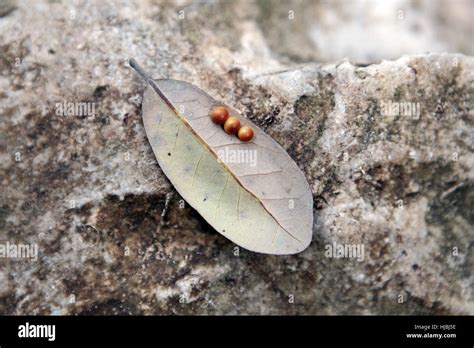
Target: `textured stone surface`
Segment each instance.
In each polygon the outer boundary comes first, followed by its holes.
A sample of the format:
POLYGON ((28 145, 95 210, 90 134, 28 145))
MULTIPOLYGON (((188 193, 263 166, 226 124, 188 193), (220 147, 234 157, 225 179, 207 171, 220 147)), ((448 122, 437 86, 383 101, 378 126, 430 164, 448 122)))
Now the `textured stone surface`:
MULTIPOLYGON (((277 48, 278 36, 270 30, 275 13, 288 13, 287 6, 295 9, 295 16, 303 15, 297 2, 274 4, 262 1, 236 5, 230 2, 204 4, 137 2, 113 6, 104 2, 69 3, 19 2, 0 19, 0 242, 38 244, 38 260, 0 258, 0 313, 23 314, 474 314, 473 274, 474 268, 474 177, 473 138, 474 58, 460 54, 413 55, 360 67, 343 60, 323 65, 306 62, 321 55, 303 47, 298 55, 285 35, 277 48), (240 249, 213 230, 197 213, 183 203, 160 170, 145 136, 139 108, 144 85, 124 62, 132 56, 156 76, 186 80, 234 106, 272 135, 298 163, 309 180, 315 199, 313 244, 302 254, 282 257, 256 254, 240 249), (364 260, 325 257, 326 245, 336 243, 364 245, 364 260), (62 116, 56 114, 56 103, 94 103, 94 116, 62 116), (421 113, 402 116, 387 115, 385 105, 408 102, 417 104, 421 113), (165 217, 160 217, 168 201, 165 217)), ((372 48, 360 47, 361 58, 371 57, 372 48)), ((305 23, 281 22, 280 30, 305 23)), ((464 41, 455 48, 472 55, 464 41)), ((305 44, 304 36, 294 36, 297 43, 305 44)), ((440 40, 434 47, 451 48, 440 40)))

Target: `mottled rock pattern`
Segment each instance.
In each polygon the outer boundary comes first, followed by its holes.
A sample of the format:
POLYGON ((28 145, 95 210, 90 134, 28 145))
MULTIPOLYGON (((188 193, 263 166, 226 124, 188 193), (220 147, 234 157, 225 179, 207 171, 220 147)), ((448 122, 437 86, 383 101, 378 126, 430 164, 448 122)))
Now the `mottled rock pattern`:
MULTIPOLYGON (((16 8, 0 19, 0 181, 0 242, 39 244, 39 260, 0 259, 0 314, 474 314, 473 274, 474 268, 474 175, 473 138, 474 58, 460 54, 413 55, 360 67, 343 60, 326 66, 313 63, 283 65, 274 55, 274 43, 259 20, 265 1, 242 6, 229 2, 203 4, 139 2, 113 6, 103 3, 18 2, 16 8), (156 163, 142 126, 140 106, 144 85, 125 63, 132 56, 157 76, 187 80, 234 106, 271 134, 299 164, 310 182, 315 202, 314 241, 305 252, 292 256, 268 256, 235 249, 235 245, 214 231, 194 210, 183 203, 156 163), (326 245, 334 243, 359 244, 365 247, 364 260, 325 257, 326 245), (94 103, 95 115, 58 116, 56 103, 94 103), (401 116, 387 115, 386 104, 419 103, 420 113, 401 116)), ((315 58, 301 55, 295 61, 315 58)))

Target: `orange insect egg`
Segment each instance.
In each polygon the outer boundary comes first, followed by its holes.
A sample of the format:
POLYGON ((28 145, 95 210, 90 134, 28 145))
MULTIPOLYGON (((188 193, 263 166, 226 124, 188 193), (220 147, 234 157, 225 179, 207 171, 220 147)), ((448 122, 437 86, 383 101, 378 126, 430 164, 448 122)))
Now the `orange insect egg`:
POLYGON ((212 122, 219 124, 224 124, 227 120, 229 118, 229 114, 228 109, 224 106, 217 106, 212 109, 210 116, 211 115, 212 122))
POLYGON ((237 133, 240 127, 240 121, 238 117, 232 116, 227 119, 227 120, 224 124, 224 128, 225 132, 229 134, 233 134, 237 133))
POLYGON ((242 126, 238 131, 238 138, 242 141, 246 142, 251 140, 254 136, 254 132, 252 128, 247 126, 242 126))

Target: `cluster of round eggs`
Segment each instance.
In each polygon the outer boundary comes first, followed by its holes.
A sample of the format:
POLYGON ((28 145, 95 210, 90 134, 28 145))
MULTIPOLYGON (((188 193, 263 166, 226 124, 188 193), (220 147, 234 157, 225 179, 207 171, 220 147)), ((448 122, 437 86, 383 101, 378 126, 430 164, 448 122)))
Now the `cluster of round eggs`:
POLYGON ((242 141, 246 142, 251 140, 254 136, 254 132, 252 128, 248 126, 242 126, 239 118, 235 116, 229 116, 229 110, 224 106, 215 106, 211 111, 211 118, 213 122, 219 124, 223 125, 224 131, 229 134, 237 134, 238 138, 242 141))

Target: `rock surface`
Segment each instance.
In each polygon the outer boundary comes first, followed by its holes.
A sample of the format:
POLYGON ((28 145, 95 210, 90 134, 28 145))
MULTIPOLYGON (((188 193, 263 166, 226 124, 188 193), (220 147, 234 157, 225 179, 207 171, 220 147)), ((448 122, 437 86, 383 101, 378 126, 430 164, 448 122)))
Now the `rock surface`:
MULTIPOLYGON (((105 2, 68 3, 20 2, 0 17, 0 181, 0 243, 37 244, 38 260, 0 258, 0 314, 474 314, 474 181, 473 132, 474 58, 460 54, 430 54, 405 56, 395 60, 360 66, 343 59, 327 65, 306 62, 321 55, 305 49, 296 54, 287 34, 276 49, 279 36, 270 30, 278 13, 288 13, 286 2, 273 6, 267 2, 241 3, 136 2, 112 5, 105 2), (309 180, 315 199, 313 244, 301 254, 286 257, 255 254, 238 248, 215 231, 178 196, 158 166, 144 132, 140 108, 144 84, 127 65, 126 58, 133 57, 157 77, 184 79, 236 107, 275 138, 297 162, 309 180), (363 259, 328 257, 328 248, 336 243, 364 247, 363 259), (93 113, 58 113, 58 105, 90 103, 93 113)), ((280 31, 305 22, 281 24, 280 31)), ((370 46, 360 60, 372 58, 370 46)), ((304 47, 306 39, 295 35, 296 42, 304 47)), ((294 2, 295 16, 303 13, 294 2)), ((472 54, 472 46, 462 52, 472 54)), ((450 49, 440 41, 438 47, 450 49)))

